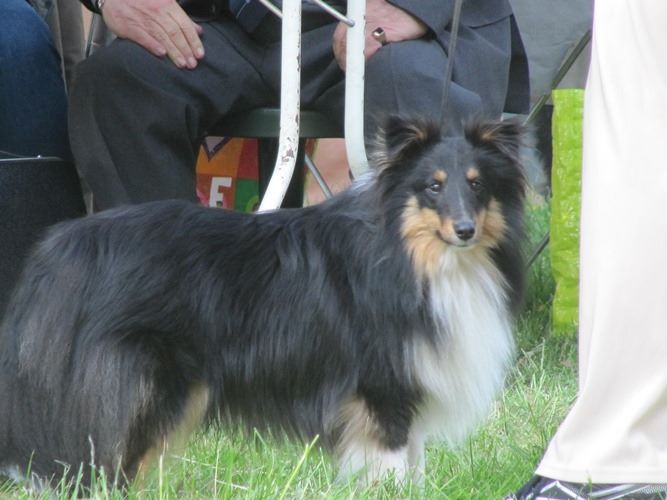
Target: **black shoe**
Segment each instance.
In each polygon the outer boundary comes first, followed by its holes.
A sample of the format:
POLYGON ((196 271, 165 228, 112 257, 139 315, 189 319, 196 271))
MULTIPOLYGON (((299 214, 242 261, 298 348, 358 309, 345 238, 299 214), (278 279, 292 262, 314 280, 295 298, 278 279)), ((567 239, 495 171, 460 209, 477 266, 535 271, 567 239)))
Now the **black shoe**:
POLYGON ((505 497, 505 500, 616 500, 620 499, 635 500, 667 500, 667 484, 606 484, 574 483, 556 480, 539 476, 533 476, 530 481, 515 493, 505 497))

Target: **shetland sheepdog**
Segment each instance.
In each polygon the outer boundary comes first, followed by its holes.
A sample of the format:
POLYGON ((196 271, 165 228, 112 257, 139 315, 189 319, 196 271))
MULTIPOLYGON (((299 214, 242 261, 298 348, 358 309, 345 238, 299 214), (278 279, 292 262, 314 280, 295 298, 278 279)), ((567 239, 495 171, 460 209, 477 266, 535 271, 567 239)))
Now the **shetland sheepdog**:
POLYGON ((174 451, 175 443, 197 425, 230 422, 307 440, 315 437, 334 454, 341 474, 372 482, 390 473, 399 479, 423 475, 425 440, 433 436, 454 443, 464 438, 489 411, 513 356, 512 320, 521 299, 524 267, 520 251, 525 183, 519 155, 524 131, 517 123, 476 121, 462 133, 447 135, 436 125, 415 118, 389 117, 380 133, 371 171, 340 195, 314 207, 255 214, 235 213, 179 201, 162 201, 110 210, 55 226, 38 245, 23 272, 0 331, 0 470, 9 475, 59 479, 78 474, 90 481, 91 463, 124 485, 146 469, 153 458, 174 451))

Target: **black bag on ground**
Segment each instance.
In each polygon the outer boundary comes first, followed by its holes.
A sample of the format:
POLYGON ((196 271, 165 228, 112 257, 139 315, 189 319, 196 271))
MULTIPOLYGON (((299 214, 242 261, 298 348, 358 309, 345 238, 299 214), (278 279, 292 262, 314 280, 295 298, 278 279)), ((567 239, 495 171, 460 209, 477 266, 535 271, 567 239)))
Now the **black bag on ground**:
POLYGON ((3 315, 13 287, 17 280, 26 257, 31 247, 47 227, 65 219, 77 217, 85 215, 85 207, 79 179, 72 163, 55 158, 11 158, 0 160, 0 320, 3 315))

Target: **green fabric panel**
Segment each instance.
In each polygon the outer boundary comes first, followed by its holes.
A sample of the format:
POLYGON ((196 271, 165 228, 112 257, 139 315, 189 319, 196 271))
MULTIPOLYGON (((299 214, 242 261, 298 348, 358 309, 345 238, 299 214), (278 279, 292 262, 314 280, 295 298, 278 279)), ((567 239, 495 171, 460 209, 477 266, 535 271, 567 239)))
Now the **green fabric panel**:
POLYGON ((234 209, 238 211, 249 212, 253 212, 257 207, 259 203, 258 184, 255 180, 237 178, 236 182, 235 195, 235 204, 234 209))
POLYGON ((550 250, 552 271, 556 285, 553 307, 553 333, 557 335, 575 335, 578 323, 579 243, 580 204, 582 152, 582 127, 584 91, 580 89, 553 90, 554 113, 552 123, 553 151, 552 174, 552 194, 550 232, 550 250))

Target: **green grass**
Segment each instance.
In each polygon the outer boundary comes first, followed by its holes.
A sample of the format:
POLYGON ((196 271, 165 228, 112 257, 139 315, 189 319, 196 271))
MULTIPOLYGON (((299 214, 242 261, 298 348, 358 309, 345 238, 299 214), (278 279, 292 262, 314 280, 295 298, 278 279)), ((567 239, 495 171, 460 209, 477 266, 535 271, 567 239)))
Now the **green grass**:
MULTIPOLYGON (((329 498, 382 499, 397 498, 498 499, 517 488, 530 477, 549 440, 573 399, 576 389, 576 341, 572 338, 557 338, 550 335, 550 306, 554 287, 550 274, 547 249, 531 268, 526 303, 516 328, 518 358, 508 378, 507 387, 484 425, 461 447, 452 450, 434 442, 428 447, 426 477, 423 489, 411 484, 397 486, 391 480, 368 487, 337 481, 335 469, 330 457, 315 445, 280 442, 258 435, 247 438, 238 433, 211 430, 194 436, 184 454, 158 466, 143 484, 133 486, 128 493, 128 498, 173 499, 179 498, 310 499, 329 498)), ((14 484, 0 485, 0 498, 72 498, 72 493, 63 488, 36 494, 14 484)), ((548 209, 537 205, 530 212, 530 239, 537 242, 548 226, 548 209)), ((124 498, 118 490, 107 491, 102 477, 93 497, 117 499, 124 498)))

